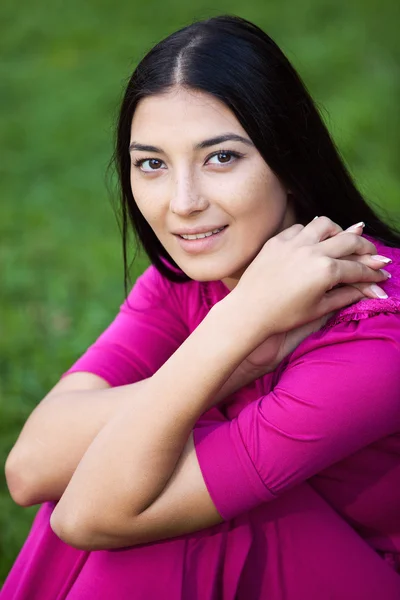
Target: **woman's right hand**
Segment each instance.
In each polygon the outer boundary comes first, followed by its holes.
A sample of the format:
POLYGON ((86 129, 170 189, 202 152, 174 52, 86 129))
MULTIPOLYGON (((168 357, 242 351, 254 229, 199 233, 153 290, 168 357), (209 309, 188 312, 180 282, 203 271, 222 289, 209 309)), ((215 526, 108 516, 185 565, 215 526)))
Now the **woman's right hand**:
POLYGON ((370 258, 377 253, 376 247, 360 235, 363 231, 355 232, 344 231, 328 217, 320 217, 305 226, 295 224, 267 241, 243 274, 238 284, 228 297, 239 304, 246 336, 254 349, 270 336, 279 333, 286 332, 321 318, 361 299, 366 296, 377 298, 370 284, 385 281, 388 277, 379 269, 385 265, 370 258))

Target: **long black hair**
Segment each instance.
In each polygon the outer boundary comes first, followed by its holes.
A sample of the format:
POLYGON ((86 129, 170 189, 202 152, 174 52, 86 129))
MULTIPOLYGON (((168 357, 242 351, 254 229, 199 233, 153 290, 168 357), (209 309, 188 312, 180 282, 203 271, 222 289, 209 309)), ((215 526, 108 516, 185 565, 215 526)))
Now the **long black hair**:
POLYGON ((116 130, 115 151, 110 164, 117 170, 120 202, 120 212, 126 287, 128 274, 127 255, 127 242, 130 226, 152 263, 164 276, 173 281, 183 282, 190 280, 166 251, 139 210, 131 191, 130 176, 131 165, 129 151, 131 123, 138 102, 145 97, 166 92, 172 87, 178 85, 208 93, 220 100, 232 111, 272 171, 292 193, 297 222, 305 225, 317 215, 326 215, 343 228, 362 220, 366 223, 365 233, 390 246, 400 246, 400 233, 382 221, 367 203, 353 181, 316 107, 300 77, 274 41, 258 27, 245 19, 227 15, 196 22, 172 34, 153 47, 141 61, 129 79, 120 109, 116 130))

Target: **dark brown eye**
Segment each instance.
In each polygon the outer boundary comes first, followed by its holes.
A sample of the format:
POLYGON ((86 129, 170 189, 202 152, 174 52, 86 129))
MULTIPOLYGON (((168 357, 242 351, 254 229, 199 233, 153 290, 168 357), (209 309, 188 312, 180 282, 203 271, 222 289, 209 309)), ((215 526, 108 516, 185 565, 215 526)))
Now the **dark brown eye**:
POLYGON ((147 159, 143 159, 137 160, 134 162, 134 166, 138 168, 142 171, 148 173, 152 171, 158 170, 162 169, 163 165, 164 164, 162 160, 154 158, 149 158, 147 159))
POLYGON ((162 163, 163 162, 157 159, 151 159, 147 162, 149 162, 149 167, 150 165, 151 169, 156 170, 160 168, 162 163))
POLYGON ((237 160, 243 156, 243 155, 237 152, 229 151, 221 151, 217 152, 207 159, 207 163, 213 165, 219 165, 221 166, 225 164, 230 165, 237 161, 237 160))

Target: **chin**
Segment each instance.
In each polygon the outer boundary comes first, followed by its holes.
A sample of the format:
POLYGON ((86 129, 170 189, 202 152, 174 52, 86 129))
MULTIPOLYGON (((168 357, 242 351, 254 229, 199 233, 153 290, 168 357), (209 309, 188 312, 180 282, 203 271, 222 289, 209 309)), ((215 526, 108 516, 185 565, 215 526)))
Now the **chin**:
POLYGON ((217 265, 206 268, 196 268, 190 267, 186 268, 180 265, 180 268, 184 271, 186 275, 192 279, 200 282, 213 281, 221 280, 226 279, 238 280, 244 271, 244 268, 240 269, 236 268, 228 268, 218 267, 217 265))

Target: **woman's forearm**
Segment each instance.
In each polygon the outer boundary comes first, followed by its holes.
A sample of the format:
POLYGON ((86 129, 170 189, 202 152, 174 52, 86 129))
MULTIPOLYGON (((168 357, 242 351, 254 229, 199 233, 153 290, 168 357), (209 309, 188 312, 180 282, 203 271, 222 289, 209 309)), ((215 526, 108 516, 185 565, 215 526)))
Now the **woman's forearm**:
POLYGON ((7 483, 13 499, 19 504, 26 506, 52 500, 59 500, 80 460, 93 440, 105 424, 122 408, 133 402, 138 389, 144 383, 140 381, 133 384, 114 388, 73 390, 51 393, 39 403, 27 420, 18 438, 7 459, 5 467, 7 483))
MULTIPOLYGON (((98 433, 122 408, 130 406, 135 410, 136 400, 140 388, 147 379, 127 385, 105 389, 89 389, 52 393, 39 403, 27 420, 14 447, 11 451, 6 463, 6 476, 11 495, 18 504, 25 506, 60 499, 80 461, 98 433)), ((257 378, 257 374, 238 367, 216 393, 212 402, 216 404, 228 396, 257 378)))
POLYGON ((200 415, 216 403, 216 395, 234 371, 252 349, 242 337, 236 311, 225 310, 225 306, 216 305, 198 327, 151 379, 139 390, 133 404, 121 410, 99 433, 83 457, 53 514, 52 525, 57 533, 71 543, 71 532, 96 530, 100 523, 103 531, 109 531, 118 536, 118 528, 123 527, 125 533, 130 521, 142 512, 160 495, 172 474, 189 435, 200 415))

